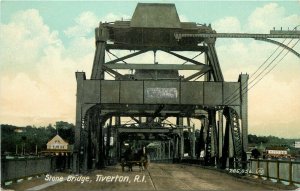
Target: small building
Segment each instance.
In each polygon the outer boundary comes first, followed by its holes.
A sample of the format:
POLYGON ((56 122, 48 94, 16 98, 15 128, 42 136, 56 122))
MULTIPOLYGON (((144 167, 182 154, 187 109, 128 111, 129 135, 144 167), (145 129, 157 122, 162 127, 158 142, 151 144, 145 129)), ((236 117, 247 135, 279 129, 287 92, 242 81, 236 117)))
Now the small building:
POLYGON ((72 145, 69 145, 69 143, 63 139, 57 134, 57 135, 52 138, 52 139, 48 141, 46 150, 41 152, 42 154, 46 156, 50 156, 54 157, 55 160, 53 160, 55 169, 57 171, 71 170, 70 169, 72 161, 72 154, 73 148, 72 150, 72 145))
POLYGON ((71 152, 71 148, 68 142, 64 140, 57 134, 57 135, 52 138, 47 144, 47 150, 41 152, 44 154, 47 155, 57 155, 68 156, 71 152))
POLYGON ((266 147, 264 155, 265 158, 290 158, 290 155, 288 153, 288 148, 286 147, 278 146, 275 146, 271 147, 266 147))
POLYGON ((294 146, 294 148, 300 149, 300 141, 295 141, 294 146))

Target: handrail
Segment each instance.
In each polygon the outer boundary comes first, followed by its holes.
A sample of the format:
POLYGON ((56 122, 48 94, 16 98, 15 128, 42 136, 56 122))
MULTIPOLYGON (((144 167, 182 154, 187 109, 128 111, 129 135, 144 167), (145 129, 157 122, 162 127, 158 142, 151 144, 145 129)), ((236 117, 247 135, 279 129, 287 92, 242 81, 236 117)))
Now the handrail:
MULTIPOLYGON (((264 159, 249 159, 249 168, 253 170, 253 162, 255 162, 256 167, 256 171, 251 171, 251 173, 249 174, 256 175, 259 177, 264 177, 268 180, 272 179, 276 179, 278 181, 276 182, 284 181, 289 182, 290 185, 296 184, 300 184, 300 180, 296 180, 292 177, 300 177, 300 170, 295 170, 296 166, 296 165, 300 165, 300 161, 296 161, 288 160, 289 161, 284 160, 264 159), (288 178, 282 177, 282 173, 280 172, 282 164, 288 164, 288 178), (275 169, 275 176, 271 174, 271 169, 274 173, 274 168, 272 169, 270 167, 270 163, 274 163, 276 164, 275 169), (265 168, 261 167, 264 162, 265 164, 265 168)), ((300 169, 300 166, 297 168, 300 169)))

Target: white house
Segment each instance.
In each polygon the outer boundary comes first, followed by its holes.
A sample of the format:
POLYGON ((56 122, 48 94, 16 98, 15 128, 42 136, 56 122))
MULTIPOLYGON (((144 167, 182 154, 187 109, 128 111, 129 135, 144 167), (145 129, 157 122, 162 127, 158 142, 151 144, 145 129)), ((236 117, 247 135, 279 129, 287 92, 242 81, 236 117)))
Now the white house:
POLYGON ((58 135, 57 135, 51 139, 47 144, 47 150, 66 150, 68 149, 68 145, 70 145, 58 135))

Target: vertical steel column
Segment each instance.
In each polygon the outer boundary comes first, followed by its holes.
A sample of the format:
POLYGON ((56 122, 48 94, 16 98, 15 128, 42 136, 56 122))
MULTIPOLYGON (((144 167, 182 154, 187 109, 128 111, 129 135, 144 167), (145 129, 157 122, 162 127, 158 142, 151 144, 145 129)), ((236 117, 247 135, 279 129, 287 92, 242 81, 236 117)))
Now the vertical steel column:
POLYGON ((96 50, 93 65, 91 77, 91 79, 104 79, 104 71, 102 67, 105 62, 105 52, 106 42, 108 38, 107 29, 103 28, 100 23, 100 25, 99 27, 95 29, 96 46, 96 50))
POLYGON ((165 159, 165 141, 163 141, 162 144, 162 159, 165 159))
POLYGON ((215 165, 215 160, 218 152, 217 145, 217 139, 216 120, 216 110, 214 109, 209 109, 208 114, 209 127, 208 128, 206 144, 206 150, 205 163, 209 165, 215 165))
MULTIPOLYGON (((231 135, 233 135, 231 125, 230 125, 229 126, 229 130, 228 128, 229 134, 229 138, 228 147, 228 151, 229 163, 229 167, 232 168, 234 167, 234 149, 233 138, 235 138, 231 135)), ((229 120, 229 125, 230 123, 230 122, 229 120)))
POLYGON ((206 153, 206 141, 207 137, 208 125, 207 118, 205 117, 201 117, 200 119, 201 123, 200 138, 200 146, 199 144, 200 150, 200 155, 199 155, 200 157, 203 150, 204 155, 201 157, 204 157, 206 153))
POLYGON ((240 98, 241 102, 240 109, 241 113, 240 113, 242 124, 241 123, 242 134, 242 138, 243 150, 246 151, 247 151, 248 145, 248 92, 248 83, 249 75, 247 74, 242 74, 239 76, 240 88, 240 98))
POLYGON ((222 152, 222 167, 224 170, 227 166, 228 168, 227 161, 229 154, 229 136, 230 132, 229 131, 230 127, 229 124, 230 124, 229 120, 226 119, 226 124, 225 131, 224 142, 222 152))
POLYGON ((79 161, 80 157, 81 138, 82 118, 84 116, 82 113, 82 105, 83 97, 84 91, 83 93, 84 80, 86 79, 85 74, 84 72, 76 72, 77 87, 76 102, 76 118, 75 135, 75 139, 73 155, 73 173, 77 173, 77 175, 80 171, 79 167, 80 165, 79 161))
POLYGON ((181 117, 177 117, 176 123, 178 127, 179 126, 181 131, 180 132, 180 149, 179 158, 182 159, 184 155, 184 143, 183 128, 183 118, 181 117))
MULTIPOLYGON (((211 71, 210 71, 205 74, 204 75, 204 81, 211 81, 211 71)), ((204 64, 209 65, 210 65, 208 57, 208 53, 207 50, 204 54, 204 64)))
POLYGON ((178 135, 175 135, 174 139, 174 143, 175 142, 173 146, 173 152, 174 150, 173 155, 173 157, 174 159, 178 159, 179 154, 178 151, 179 144, 178 141, 179 143, 178 139, 178 135))
POLYGON ((104 143, 103 130, 103 126, 104 120, 102 116, 101 115, 101 111, 99 110, 97 110, 97 127, 99 131, 98 132, 98 140, 99 148, 98 153, 99 157, 98 168, 99 169, 103 168, 105 165, 105 156, 104 143))
POLYGON ((86 121, 85 126, 87 133, 87 140, 86 140, 87 142, 85 154, 86 155, 85 164, 85 169, 83 170, 88 171, 86 170, 91 169, 92 165, 92 154, 93 156, 92 150, 92 146, 91 131, 92 127, 90 127, 94 124, 91 123, 91 115, 89 111, 86 116, 86 121))
POLYGON ((191 119, 188 116, 187 120, 187 124, 189 133, 190 145, 190 149, 191 147, 190 152, 191 158, 195 158, 195 129, 194 124, 192 128, 191 126, 191 122, 190 124, 191 120, 190 122, 191 119))
POLYGON ((223 112, 224 111, 220 110, 218 112, 218 155, 219 161, 220 161, 222 157, 223 141, 223 112))
POLYGON ((119 116, 115 116, 115 124, 116 128, 115 132, 116 132, 115 138, 117 139, 115 139, 116 145, 116 151, 118 159, 122 158, 121 157, 121 149, 120 140, 118 140, 119 135, 118 134, 118 128, 119 128, 121 124, 121 120, 119 116))
POLYGON ((221 70, 219 62, 215 48, 215 42, 214 44, 215 39, 206 39, 208 48, 208 57, 210 65, 212 68, 212 72, 214 80, 220 82, 220 81, 224 81, 223 75, 221 70))
POLYGON ((172 158, 171 157, 171 142, 172 141, 168 140, 168 159, 172 158))
POLYGON ((195 134, 195 126, 193 123, 192 132, 192 136, 191 137, 192 141, 192 145, 191 150, 192 150, 191 155, 193 156, 191 156, 194 160, 195 156, 195 145, 196 147, 195 142, 196 141, 195 134))
POLYGON ((110 146, 111 148, 110 142, 112 127, 112 115, 109 119, 109 124, 107 128, 107 136, 106 143, 106 147, 105 151, 106 149, 106 154, 108 161, 109 165, 111 161, 110 162, 111 156, 111 151, 110 146))

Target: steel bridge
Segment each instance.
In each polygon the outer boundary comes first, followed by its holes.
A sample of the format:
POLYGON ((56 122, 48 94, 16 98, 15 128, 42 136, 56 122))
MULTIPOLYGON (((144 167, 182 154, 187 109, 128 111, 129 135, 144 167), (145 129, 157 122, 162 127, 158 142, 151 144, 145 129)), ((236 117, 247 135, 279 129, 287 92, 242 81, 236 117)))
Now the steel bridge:
POLYGON ((179 18, 174 4, 145 4, 139 3, 130 21, 117 21, 110 23, 102 23, 95 29, 96 49, 91 76, 88 80, 84 72, 76 72, 77 87, 75 140, 73 159, 73 171, 77 173, 85 172, 90 169, 99 169, 107 165, 113 164, 119 160, 126 145, 131 144, 140 146, 138 142, 149 143, 158 142, 171 160, 180 162, 184 157, 184 153, 188 152, 191 159, 203 157, 203 164, 224 168, 230 166, 241 166, 246 159, 245 152, 247 148, 248 124, 248 97, 247 92, 248 74, 239 74, 237 82, 228 82, 224 80, 215 46, 216 38, 252 38, 269 42, 285 47, 299 57, 298 53, 285 45, 271 39, 274 38, 299 38, 299 31, 272 31, 268 34, 252 34, 218 33, 209 26, 197 24, 193 22, 181 22, 179 18), (155 59, 156 51, 161 51, 184 61, 188 64, 157 63, 155 59), (124 61, 150 51, 154 53, 153 63, 129 63, 124 61), (125 56, 108 61, 105 57, 106 53, 114 55, 111 50, 126 51, 134 51, 125 56), (183 51, 200 53, 204 55, 204 63, 180 54, 183 51), (188 76, 180 76, 178 72, 185 70, 195 72, 188 76), (128 125, 121 120, 131 118, 136 123, 128 125), (238 91, 237 99, 231 100, 227 99, 238 91), (120 70, 131 70, 132 74, 123 74, 120 70), (109 80, 104 76, 111 75, 114 79, 109 80), (191 120, 199 121, 191 126, 191 120), (200 77, 202 81, 192 81, 200 77), (167 122, 173 120, 173 124, 167 122))

